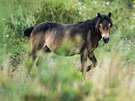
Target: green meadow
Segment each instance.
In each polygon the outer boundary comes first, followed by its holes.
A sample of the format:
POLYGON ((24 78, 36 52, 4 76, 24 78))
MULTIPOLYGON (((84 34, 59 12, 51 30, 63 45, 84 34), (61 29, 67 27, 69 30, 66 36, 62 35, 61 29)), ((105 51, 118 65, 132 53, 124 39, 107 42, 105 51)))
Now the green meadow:
MULTIPOLYGON (((0 101, 135 101, 135 7, 134 0, 0 0, 0 101), (31 48, 29 38, 24 37, 24 30, 29 27, 42 22, 47 21, 53 21, 61 23, 75 23, 96 17, 98 13, 107 14, 112 11, 112 15, 113 27, 111 28, 110 39, 109 44, 104 44, 103 40, 101 39, 98 46, 95 51, 96 56, 98 61, 97 67, 92 69, 91 71, 87 72, 85 81, 82 80, 82 76, 79 70, 81 65, 80 60, 80 56, 76 55, 71 57, 66 57, 57 55, 52 52, 48 54, 40 53, 42 58, 38 67, 34 65, 30 74, 27 72, 27 68, 26 64, 31 48)), ((88 59, 88 64, 92 64, 91 63, 88 59)))

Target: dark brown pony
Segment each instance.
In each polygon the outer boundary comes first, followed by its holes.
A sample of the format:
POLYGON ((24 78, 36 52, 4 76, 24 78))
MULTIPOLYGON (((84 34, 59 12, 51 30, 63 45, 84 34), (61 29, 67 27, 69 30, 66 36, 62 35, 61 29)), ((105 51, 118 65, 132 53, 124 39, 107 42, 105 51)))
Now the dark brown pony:
POLYGON ((53 52, 57 54, 67 56, 71 56, 76 54, 80 54, 81 58, 81 72, 84 74, 91 69, 91 68, 96 66, 97 64, 97 60, 94 54, 94 51, 97 46, 98 46, 98 42, 102 37, 105 44, 109 42, 109 37, 110 27, 112 26, 111 13, 110 13, 107 15, 100 15, 102 14, 98 13, 97 17, 94 18, 83 22, 81 22, 74 24, 63 24, 51 22, 44 22, 37 25, 33 27, 26 29, 24 33, 26 37, 27 36, 30 37, 31 43, 32 52, 31 53, 32 59, 35 60, 36 58, 37 53, 39 50, 43 50, 46 52, 53 52), (87 56, 92 62, 92 64, 91 65, 87 67, 86 61, 87 63, 87 56))

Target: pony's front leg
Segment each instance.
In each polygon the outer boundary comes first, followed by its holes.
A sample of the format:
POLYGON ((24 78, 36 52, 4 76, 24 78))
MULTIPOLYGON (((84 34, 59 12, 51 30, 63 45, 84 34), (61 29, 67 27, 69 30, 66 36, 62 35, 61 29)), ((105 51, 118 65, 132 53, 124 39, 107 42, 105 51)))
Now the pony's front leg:
POLYGON ((92 64, 87 67, 87 71, 88 71, 94 67, 98 66, 97 65, 97 60, 94 54, 94 52, 90 52, 88 55, 88 58, 91 60, 92 64))
POLYGON ((87 60, 88 54, 87 50, 84 50, 81 54, 81 70, 82 74, 84 77, 85 79, 85 75, 87 70, 87 60))

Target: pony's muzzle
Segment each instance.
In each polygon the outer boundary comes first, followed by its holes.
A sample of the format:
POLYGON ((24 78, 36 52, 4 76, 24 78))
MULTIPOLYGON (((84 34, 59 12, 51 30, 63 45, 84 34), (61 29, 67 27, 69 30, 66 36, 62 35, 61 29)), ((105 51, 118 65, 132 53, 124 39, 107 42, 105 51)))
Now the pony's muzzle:
POLYGON ((109 41, 109 37, 103 37, 103 39, 104 43, 108 43, 109 41))

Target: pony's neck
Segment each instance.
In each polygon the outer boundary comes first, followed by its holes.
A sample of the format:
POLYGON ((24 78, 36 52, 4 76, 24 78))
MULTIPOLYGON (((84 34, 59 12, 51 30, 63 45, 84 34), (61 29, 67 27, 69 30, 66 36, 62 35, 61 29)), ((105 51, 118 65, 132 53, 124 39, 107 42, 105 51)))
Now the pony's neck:
POLYGON ((91 30, 92 31, 96 30, 96 24, 98 20, 98 18, 96 16, 95 18, 88 20, 84 22, 86 27, 86 30, 91 30))
MULTIPOLYGON (((98 17, 95 17, 95 18, 87 20, 86 21, 77 23, 77 27, 79 23, 79 29, 80 29, 84 32, 82 33, 89 34, 87 33, 91 32, 91 35, 92 39, 96 40, 95 39, 98 41, 101 39, 101 35, 99 29, 97 25, 98 23, 98 17)), ((87 36, 87 35, 86 34, 86 36, 87 36)))
POLYGON ((97 25, 98 23, 98 17, 96 17, 90 20, 88 20, 84 22, 86 27, 86 29, 89 33, 90 30, 91 34, 92 39, 96 39, 98 42, 101 38, 101 34, 97 25))

